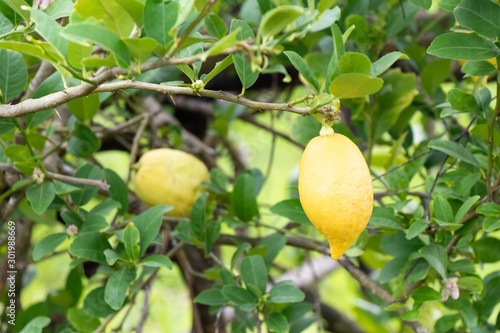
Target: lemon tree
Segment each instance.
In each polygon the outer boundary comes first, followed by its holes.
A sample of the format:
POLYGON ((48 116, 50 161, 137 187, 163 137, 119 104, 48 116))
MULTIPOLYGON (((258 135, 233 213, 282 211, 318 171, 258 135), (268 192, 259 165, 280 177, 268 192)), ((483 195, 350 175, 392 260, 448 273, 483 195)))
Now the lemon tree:
POLYGON ((0 309, 1 332, 296 332, 459 332, 492 333, 500 329, 500 130, 499 117, 500 3, 496 0, 235 0, 221 1, 177 0, 6 0, 0 2, 0 309))

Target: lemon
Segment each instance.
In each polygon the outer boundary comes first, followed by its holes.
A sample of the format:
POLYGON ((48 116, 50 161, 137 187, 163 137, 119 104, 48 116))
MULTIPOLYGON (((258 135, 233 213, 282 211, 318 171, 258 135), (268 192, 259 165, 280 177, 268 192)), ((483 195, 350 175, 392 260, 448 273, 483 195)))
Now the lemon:
POLYGON ((147 151, 139 160, 133 179, 134 190, 137 197, 149 206, 162 205, 170 205, 174 208, 166 214, 172 216, 189 216, 193 205, 197 198, 203 191, 203 187, 201 183, 209 180, 209 172, 204 163, 195 157, 183 151, 165 148, 147 151))
POLYGON ((372 213, 373 205, 373 188, 369 170, 365 160, 361 152, 353 142, 342 134, 336 134, 315 137, 308 144, 301 158, 298 183, 300 201, 307 216, 315 226, 329 241, 331 256, 335 260, 339 258, 359 236, 366 226, 372 213))

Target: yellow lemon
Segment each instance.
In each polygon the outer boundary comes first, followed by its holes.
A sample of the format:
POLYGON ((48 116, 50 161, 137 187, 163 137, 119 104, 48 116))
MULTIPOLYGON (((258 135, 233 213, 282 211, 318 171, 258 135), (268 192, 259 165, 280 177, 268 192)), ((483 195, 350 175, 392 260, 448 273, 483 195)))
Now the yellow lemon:
POLYGON ((166 215, 175 216, 189 216, 194 203, 203 190, 202 182, 209 181, 209 172, 204 163, 195 157, 183 151, 165 148, 150 150, 141 157, 133 177, 134 190, 137 196, 145 203, 150 206, 161 205, 168 205, 173 206, 173 210, 169 211, 166 215))
POLYGON ((373 205, 373 188, 369 170, 366 162, 359 148, 348 138, 341 134, 336 134, 316 137, 309 142, 301 158, 298 183, 300 201, 308 218, 328 240, 330 245, 331 257, 336 260, 341 256, 358 237, 366 226, 372 213, 373 205))

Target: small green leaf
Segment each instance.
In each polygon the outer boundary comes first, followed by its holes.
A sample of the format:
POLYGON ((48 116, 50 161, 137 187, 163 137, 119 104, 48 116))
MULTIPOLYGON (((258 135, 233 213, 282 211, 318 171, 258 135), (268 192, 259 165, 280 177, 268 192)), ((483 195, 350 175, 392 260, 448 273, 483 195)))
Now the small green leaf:
POLYGON ((71 100, 67 102, 67 105, 71 111, 80 121, 84 121, 92 119, 92 118, 99 108, 100 106, 99 96, 96 94, 90 94, 90 95, 71 100))
POLYGON ((302 207, 299 199, 286 199, 274 205, 270 208, 270 211, 275 214, 285 217, 295 222, 307 225, 312 225, 305 213, 302 207))
POLYGON ((460 277, 457 282, 457 284, 460 289, 464 289, 469 291, 474 294, 479 294, 482 292, 483 288, 483 283, 481 279, 477 277, 473 276, 463 276, 465 277, 460 277))
POLYGON ((26 63, 21 53, 16 52, 0 48, 0 62, 3 66, 0 66, 0 102, 6 103, 11 99, 23 91, 26 85, 28 78, 28 73, 26 63))
POLYGON ((309 84, 316 94, 318 94, 321 88, 317 79, 314 75, 310 67, 309 66, 300 55, 293 51, 286 51, 284 52, 294 67, 299 71, 309 84))
POLYGON ((103 286, 92 290, 85 298, 83 302, 83 311, 89 316, 93 318, 104 318, 111 314, 115 311, 106 303, 104 299, 105 287, 103 286))
POLYGON ((474 113, 476 116, 481 114, 479 106, 476 100, 473 96, 453 87, 448 93, 448 99, 453 108, 458 111, 463 112, 474 113))
POLYGON ((365 55, 361 53, 355 52, 347 52, 342 55, 339 61, 339 74, 354 73, 360 73, 370 75, 372 66, 370 59, 365 55))
POLYGON ((474 250, 477 260, 478 260, 484 263, 492 263, 500 261, 500 240, 496 238, 487 237, 472 243, 471 245, 474 250))
POLYGON ((481 197, 476 195, 476 196, 471 197, 464 202, 458 210, 456 215, 454 219, 454 223, 459 223, 460 221, 471 208, 477 201, 481 197))
POLYGON ((495 203, 489 202, 488 203, 484 203, 479 206, 476 211, 480 214, 488 216, 500 216, 500 205, 495 203))
POLYGON ((153 52, 158 47, 158 43, 155 39, 147 37, 143 37, 139 38, 125 38, 121 40, 124 42, 133 58, 140 63, 144 62, 150 58, 153 52))
POLYGON ((246 285, 253 285, 257 287, 262 293, 265 293, 268 279, 267 280, 268 271, 264 261, 262 257, 258 255, 246 257, 241 261, 240 271, 242 280, 244 281, 246 285))
MULTIPOLYGON (((431 8, 432 4, 432 0, 410 0, 413 4, 422 8, 426 10, 428 10, 431 8)), ((413 321, 414 320, 406 319, 407 320, 413 321)), ((417 317, 418 319, 418 316, 417 317)))
MULTIPOLYGON (((214 77, 220 73, 225 69, 232 64, 233 64, 233 56, 235 55, 228 55, 225 59, 217 63, 215 67, 203 78, 203 83, 206 84, 214 77)), ((220 170, 216 168, 215 168, 211 170, 220 170)))
POLYGON ((80 232, 82 233, 87 232, 98 232, 105 228, 109 226, 107 221, 106 220, 103 215, 96 213, 91 211, 86 217, 84 222, 82 226, 79 231, 80 232))
POLYGON ((448 257, 446 251, 442 245, 436 244, 431 244, 426 246, 419 250, 419 251, 430 265, 440 274, 443 279, 446 279, 446 274, 448 262, 448 257))
POLYGON ((34 247, 32 256, 35 262, 39 260, 43 257, 50 253, 54 250, 69 237, 66 233, 56 233, 47 236, 44 238, 34 247))
POLYGON ((401 319, 409 321, 414 321, 418 320, 419 315, 419 311, 417 310, 409 310, 411 311, 407 311, 401 314, 401 319))
POLYGON ((107 303, 115 310, 119 310, 122 306, 127 296, 127 291, 129 286, 135 279, 136 275, 135 271, 128 268, 123 268, 116 271, 111 275, 106 284, 104 298, 107 303))
POLYGON ((36 316, 36 317, 30 320, 19 333, 42 333, 43 329, 44 328, 50 324, 51 320, 49 317, 43 316, 36 316))
POLYGON ((43 214, 55 197, 56 195, 54 184, 51 182, 45 182, 41 184, 36 184, 28 188, 26 192, 26 196, 32 207, 33 211, 39 215, 43 214))
POLYGON ((442 83, 443 83, 450 73, 450 69, 451 61, 448 59, 439 59, 426 64, 421 73, 421 81, 422 85, 425 90, 429 95, 433 95, 439 88, 442 83))
MULTIPOLYGON (((247 89, 255 83, 259 76, 259 71, 252 71, 252 65, 246 58, 246 54, 240 52, 232 54, 232 58, 238 76, 243 85, 243 89, 247 89)), ((231 33, 235 31, 240 30, 236 33, 236 37, 238 41, 243 41, 249 39, 255 42, 255 37, 250 27, 245 21, 241 20, 233 19, 231 23, 230 30, 231 33)))
POLYGON ((106 183, 110 185, 108 192, 111 198, 115 200, 121 204, 121 206, 118 212, 121 215, 125 214, 128 210, 129 204, 128 195, 128 191, 127 186, 120 176, 117 173, 110 169, 104 169, 104 176, 106 180, 106 183))
POLYGON ((140 253, 140 248, 138 244, 140 240, 139 230, 135 227, 133 223, 129 223, 124 229, 123 234, 123 241, 127 254, 129 258, 132 262, 136 262, 138 260, 140 253))
POLYGON ((274 312, 273 312, 266 316, 264 322, 271 331, 277 333, 284 333, 288 332, 289 327, 288 326, 288 322, 285 316, 280 313, 274 312))
POLYGON ((419 219, 412 224, 408 230, 406 237, 408 240, 412 239, 416 237, 425 230, 426 230, 427 226, 426 220, 424 219, 419 219))
POLYGON ((442 296, 441 293, 427 286, 422 286, 413 291, 411 295, 411 296, 414 300, 414 301, 418 303, 422 303, 426 301, 438 301, 442 300, 442 296))
POLYGON ((486 60, 500 55, 500 49, 490 41, 480 36, 473 34, 453 33, 445 33, 437 36, 427 50, 428 54, 444 58, 459 60, 486 60))
POLYGON ((466 77, 473 76, 488 76, 494 74, 498 72, 498 70, 495 65, 491 63, 488 61, 468 61, 463 65, 461 70, 466 74, 466 77))
POLYGON ((382 57, 373 63, 372 66, 370 76, 374 77, 378 76, 384 72, 394 64, 397 60, 402 59, 410 59, 406 55, 400 52, 395 51, 387 54, 382 57))
POLYGON ((203 291, 195 297, 194 302, 206 305, 213 306, 219 306, 223 305, 227 303, 227 299, 222 294, 221 290, 217 289, 209 289, 203 291))
POLYGON ((224 21, 220 16, 213 13, 211 13, 205 17, 204 22, 208 33, 212 36, 218 39, 220 39, 225 36, 227 32, 227 28, 224 21))
POLYGON ((107 265, 106 256, 104 255, 104 251, 111 248, 111 247, 106 237, 102 234, 98 232, 87 232, 83 233, 79 233, 75 238, 68 251, 73 255, 81 258, 107 265))
POLYGON ((173 266, 172 261, 167 256, 161 255, 152 255, 145 258, 141 261, 141 264, 148 267, 163 267, 168 269, 171 270, 173 266))
MULTIPOLYGON (((15 191, 29 184, 31 184, 35 182, 35 180, 31 178, 26 178, 18 181, 12 185, 12 189, 15 191)), ((57 185, 56 187, 56 194, 57 192, 57 185)))
POLYGON ((452 222, 453 220, 453 212, 451 206, 445 198, 441 196, 437 196, 434 200, 434 216, 438 219, 442 221, 448 222, 452 222))
POLYGON ((234 184, 234 187, 232 195, 232 204, 234 211, 235 215, 243 221, 248 222, 256 215, 258 211, 256 199, 255 195, 255 191, 256 183, 254 178, 250 174, 245 172, 239 175, 234 184))
POLYGON ((258 31, 258 40, 260 36, 264 39, 268 39, 273 36, 277 34, 290 24, 296 21, 297 18, 303 14, 303 8, 299 6, 288 5, 284 5, 275 8, 266 12, 263 16, 260 23, 258 31))
POLYGON ((76 157, 80 157, 84 158, 90 156, 100 148, 101 143, 94 132, 88 127, 80 123, 76 123, 74 132, 69 141, 67 148, 67 152, 76 157))
POLYGON ((149 209, 133 219, 132 221, 137 229, 139 230, 140 236, 140 242, 141 254, 144 254, 148 246, 158 234, 162 223, 163 214, 173 209, 171 206, 157 205, 149 209))
POLYGON ((178 17, 179 5, 177 1, 169 1, 147 0, 144 7, 143 17, 144 29, 147 36, 156 39, 161 46, 165 47, 174 39, 169 33, 170 31, 175 25, 178 17))
POLYGON ((208 192, 204 192, 198 197, 193 206, 190 216, 190 222, 192 235, 201 242, 205 240, 205 234, 206 212, 205 214, 206 207, 206 203, 208 195, 208 192))
MULTIPOLYGON (((84 205, 89 202, 92 198, 99 190, 97 187, 88 185, 75 185, 82 188, 82 191, 76 192, 70 194, 72 200, 75 205, 80 206, 84 205)), ((81 166, 77 171, 74 176, 74 177, 78 178, 98 180, 102 180, 102 170, 98 166, 88 163, 81 166)))
POLYGON ((62 59, 66 58, 68 44, 68 40, 67 40, 60 35, 62 28, 57 22, 44 12, 35 8, 31 8, 31 18, 35 24, 35 30, 48 42, 52 45, 62 59))
POLYGON ((255 304, 257 300, 255 298, 249 291, 243 288, 235 286, 229 285, 224 285, 221 292, 224 297, 228 300, 236 304, 236 305, 255 304))
POLYGON ((75 186, 71 184, 66 183, 55 180, 53 182, 55 186, 55 188, 56 194, 61 195, 62 195, 75 192, 83 190, 82 189, 82 188, 75 186))
POLYGON ((496 217, 488 217, 484 219, 483 224, 483 229, 487 232, 492 232, 498 229, 500 229, 500 218, 496 217))
POLYGON ((269 295, 268 302, 273 303, 289 303, 300 302, 304 300, 305 296, 303 292, 298 288, 292 285, 288 284, 290 281, 285 281, 274 285, 270 291, 269 295))
POLYGON ((500 22, 498 19, 500 16, 500 6, 496 3, 486 0, 464 0, 453 11, 455 18, 460 25, 464 27, 472 30, 483 36, 491 38, 498 38, 500 35, 500 22))
POLYGON ((379 78, 373 78, 365 74, 359 73, 348 73, 339 75, 332 83, 330 87, 330 91, 335 97, 340 98, 347 99, 352 98, 363 97, 378 92, 382 88, 383 84, 383 80, 379 78))
POLYGON ((81 333, 91 333, 95 331, 100 325, 100 321, 96 318, 92 318, 87 315, 82 309, 76 308, 72 308, 67 311, 67 318, 69 323, 81 333))
POLYGON ((435 139, 430 142, 428 146, 433 149, 440 151, 450 156, 461 160, 464 162, 469 163, 475 166, 480 166, 477 160, 471 152, 461 145, 455 142, 451 141, 447 141, 435 139))

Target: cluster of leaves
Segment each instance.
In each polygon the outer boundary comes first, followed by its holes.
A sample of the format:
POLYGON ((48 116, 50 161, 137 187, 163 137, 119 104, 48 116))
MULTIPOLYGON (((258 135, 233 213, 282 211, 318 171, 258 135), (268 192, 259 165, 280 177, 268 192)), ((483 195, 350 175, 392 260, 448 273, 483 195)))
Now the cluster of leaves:
MULTIPOLYGON (((370 298, 383 315, 368 314, 370 325, 382 329, 383 322, 396 315, 407 321, 423 320, 424 304, 443 302, 445 315, 431 324, 436 332, 460 331, 491 332, 500 328, 500 313, 495 321, 491 319, 500 300, 500 269, 493 265, 489 276, 483 273, 480 265, 500 263, 500 207, 498 203, 500 130, 497 122, 500 104, 479 78, 470 89, 467 79, 457 81, 451 72, 452 60, 465 60, 462 70, 466 77, 498 77, 498 67, 492 59, 500 56, 500 6, 491 0, 438 0, 437 7, 454 20, 445 28, 430 21, 421 29, 413 23, 420 8, 430 10, 432 0, 350 1, 340 8, 335 1, 265 1, 244 1, 245 19, 221 16, 226 6, 238 5, 186 0, 173 1, 153 0, 56 0, 44 9, 23 0, 4 0, 0 5, 0 103, 17 105, 34 80, 30 69, 44 60, 58 70, 41 83, 31 97, 36 101, 90 84, 101 85, 93 80, 107 67, 121 73, 116 82, 127 79, 168 87, 187 87, 189 94, 202 94, 209 81, 233 67, 245 94, 263 74, 280 73, 290 82, 289 70, 295 67, 304 85, 289 106, 301 106, 319 119, 331 121, 340 103, 349 109, 350 120, 332 125, 336 131, 348 135, 364 149, 375 180, 377 204, 367 229, 346 253, 371 269, 380 288, 388 288, 396 301, 389 305, 370 298), (422 46, 422 30, 438 35, 428 49, 422 46), (222 59, 207 70, 201 67, 214 57, 222 59), (457 83, 450 90, 442 84, 448 79, 457 83), (403 70, 390 67, 404 58, 403 70), (394 53, 383 50, 389 42, 395 45, 394 53), (424 136, 416 125, 427 126, 424 136)), ((168 206, 156 206, 137 214, 130 208, 128 182, 114 170, 99 167, 92 158, 101 150, 102 136, 93 129, 98 125, 103 132, 113 128, 108 119, 132 120, 129 96, 91 91, 66 103, 72 115, 61 129, 54 109, 26 113, 25 118, 0 118, 0 162, 10 163, 23 176, 0 195, 1 200, 20 190, 27 195, 10 219, 25 217, 39 223, 56 225, 55 210, 66 229, 43 237, 31 251, 35 263, 64 248, 73 257, 65 286, 19 314, 15 331, 40 332, 56 313, 68 318, 55 329, 67 332, 93 332, 132 301, 161 268, 173 269, 171 258, 184 243, 196 246, 209 258, 218 242, 235 246, 227 267, 221 262, 204 273, 214 285, 196 296, 195 301, 209 306, 212 314, 234 306, 237 319, 232 325, 233 332, 244 332, 265 325, 271 332, 300 332, 319 318, 311 314, 313 305, 303 302, 305 294, 285 280, 277 283, 270 279, 272 266, 287 243, 286 231, 280 230, 253 243, 234 237, 221 237, 222 228, 251 230, 260 224, 262 207, 257 200, 265 179, 260 169, 250 169, 234 174, 232 185, 223 170, 212 168, 207 190, 197 199, 189 219, 180 219, 171 235, 172 251, 167 253, 163 231, 168 206), (82 182, 68 182, 45 170, 45 160, 54 152, 61 152, 62 164, 75 170, 73 178, 82 182), (87 291, 83 273, 84 262, 98 262, 97 287, 87 291)), ((291 198, 270 206, 270 213, 298 223, 292 226, 308 237, 315 235, 298 199, 291 198)), ((212 133, 222 141, 227 140, 230 126, 243 112, 242 107, 216 105, 212 133)), ((318 132, 319 123, 313 117, 295 118, 291 136, 303 145, 318 132)), ((176 126, 155 134, 170 143, 176 126)), ((139 101, 145 92, 127 88, 127 94, 139 101)))

